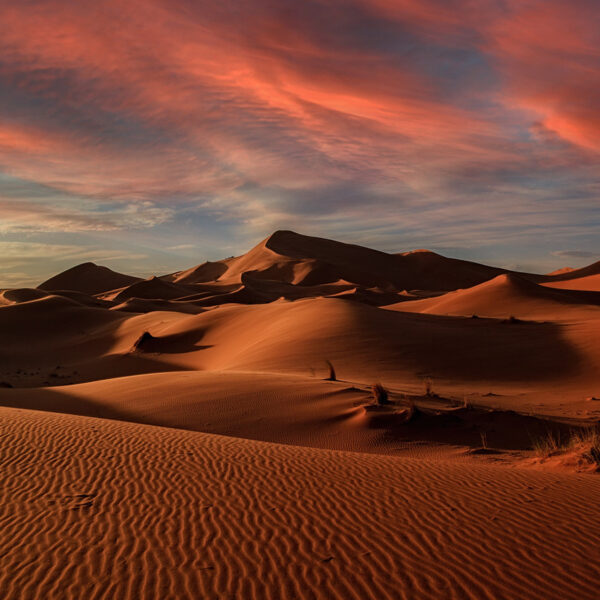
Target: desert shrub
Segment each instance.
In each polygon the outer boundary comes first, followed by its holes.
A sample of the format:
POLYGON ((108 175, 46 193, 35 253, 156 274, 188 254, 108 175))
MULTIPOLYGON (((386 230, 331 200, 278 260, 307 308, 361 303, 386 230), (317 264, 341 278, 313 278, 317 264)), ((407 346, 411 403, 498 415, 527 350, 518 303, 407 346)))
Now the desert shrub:
POLYGON ((328 360, 326 362, 328 366, 329 371, 329 375, 327 379, 327 380, 332 381, 337 381, 335 368, 334 367, 332 363, 328 360))
POLYGON ((570 442, 570 446, 573 448, 581 448, 583 451, 583 457, 590 462, 600 465, 600 430, 593 428, 588 428, 572 435, 570 442))
POLYGON ((535 452, 540 455, 546 457, 556 453, 572 451, 579 451, 582 457, 589 462, 600 466, 600 431, 596 428, 587 428, 578 431, 572 432, 567 440, 561 441, 560 436, 550 432, 534 441, 533 446, 535 452))
POLYGON ((389 404, 389 397, 388 392, 381 383, 375 383, 372 387, 372 394, 373 398, 378 405, 384 405, 389 404))
POLYGON ((512 315, 506 319, 503 320, 502 323, 507 324, 516 324, 524 322, 522 320, 517 318, 513 315, 512 315))
POLYGON ((424 390, 425 396, 432 397, 436 395, 433 391, 433 381, 431 377, 427 377, 423 380, 424 386, 424 390))

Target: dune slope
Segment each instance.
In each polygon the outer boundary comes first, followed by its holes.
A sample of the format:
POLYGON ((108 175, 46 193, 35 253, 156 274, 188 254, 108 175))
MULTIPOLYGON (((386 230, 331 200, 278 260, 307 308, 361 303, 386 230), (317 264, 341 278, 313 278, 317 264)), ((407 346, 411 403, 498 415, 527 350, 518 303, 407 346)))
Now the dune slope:
POLYGON ((385 308, 399 311, 462 316, 476 315, 485 317, 506 318, 512 315, 519 318, 555 320, 595 317, 600 317, 600 294, 587 291, 555 289, 537 284, 513 274, 502 274, 491 280, 471 288, 447 293, 438 297, 406 301, 385 308))
POLYGON ((600 274, 593 274, 575 278, 558 281, 550 281, 543 284, 548 287, 576 290, 600 292, 600 274))

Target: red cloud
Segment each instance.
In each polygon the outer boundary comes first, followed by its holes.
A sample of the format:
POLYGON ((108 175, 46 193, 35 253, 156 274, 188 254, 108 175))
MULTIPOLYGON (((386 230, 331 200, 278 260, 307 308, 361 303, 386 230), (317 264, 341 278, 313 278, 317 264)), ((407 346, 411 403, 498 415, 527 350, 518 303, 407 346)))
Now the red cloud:
POLYGON ((380 0, 311 2, 305 10, 270 1, 228 3, 139 0, 86 3, 55 0, 41 3, 3 3, 0 13, 4 33, 0 39, 0 77, 23 95, 41 100, 46 112, 32 105, 27 116, 0 125, 0 160, 16 174, 77 192, 125 199, 183 194, 225 194, 247 180, 293 188, 352 178, 359 182, 407 181, 418 190, 430 178, 476 166, 483 171, 524 161, 522 139, 506 126, 512 112, 502 113, 497 101, 530 115, 528 126, 537 121, 579 147, 600 150, 597 22, 586 17, 592 4, 549 1, 511 2, 500 8, 497 2, 380 0), (434 44, 484 53, 503 76, 493 93, 482 89, 481 97, 472 98, 477 82, 461 95, 460 83, 454 91, 459 101, 450 101, 438 87, 435 73, 429 73, 412 57, 434 44), (397 54, 375 40, 354 43, 361 35, 361 20, 347 21, 350 9, 397 28, 396 38, 413 37, 397 54))
POLYGON ((539 114, 545 127, 576 145, 600 152, 600 114, 597 109, 600 104, 600 16, 597 3, 585 1, 570 2, 539 0, 535 2, 512 2, 510 11, 491 25, 489 33, 489 48, 498 61, 508 85, 508 101, 539 114))

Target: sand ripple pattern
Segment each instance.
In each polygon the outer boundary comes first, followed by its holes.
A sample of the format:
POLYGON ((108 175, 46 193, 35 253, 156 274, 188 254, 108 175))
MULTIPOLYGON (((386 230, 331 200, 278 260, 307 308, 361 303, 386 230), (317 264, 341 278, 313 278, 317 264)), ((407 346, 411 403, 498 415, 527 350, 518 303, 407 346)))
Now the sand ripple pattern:
POLYGON ((562 474, 300 448, 122 422, 6 408, 0 408, 0 588, 4 599, 262 599, 499 599, 597 599, 600 558, 599 478, 588 475, 562 474))

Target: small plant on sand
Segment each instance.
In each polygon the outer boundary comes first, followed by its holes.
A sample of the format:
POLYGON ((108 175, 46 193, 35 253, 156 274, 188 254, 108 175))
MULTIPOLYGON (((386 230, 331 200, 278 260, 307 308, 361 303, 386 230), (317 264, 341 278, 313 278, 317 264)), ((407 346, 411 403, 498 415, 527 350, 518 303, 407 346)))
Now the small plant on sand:
POLYGON ((381 383, 375 383, 372 387, 372 395, 374 400, 377 404, 381 406, 389 404, 388 392, 381 383))
POLYGON ((572 434, 570 444, 573 449, 580 448, 583 452, 583 457, 589 462, 600 466, 600 429, 589 428, 572 434))
POLYGON ((487 434, 484 432, 480 432, 481 444, 481 446, 482 448, 487 450, 488 449, 487 442, 487 434))
POLYGON ((332 363, 328 360, 326 362, 328 366, 329 371, 329 375, 326 380, 331 381, 337 381, 335 368, 334 367, 332 363))
POLYGON ((432 397, 436 395, 433 391, 433 381, 431 377, 427 377, 423 379, 425 396, 430 397, 432 397))
POLYGON ((512 315, 502 321, 502 323, 507 324, 515 324, 522 323, 523 321, 517 318, 513 315, 512 315))
POLYGON ((547 457, 558 451, 561 447, 560 435, 554 433, 549 431, 543 436, 538 438, 533 441, 533 448, 535 453, 543 457, 547 457))
POLYGON ((561 441, 560 436, 549 432, 543 437, 533 442, 535 453, 545 458, 554 454, 570 452, 575 452, 588 463, 593 464, 600 468, 600 429, 596 428, 586 428, 571 433, 569 438, 565 441, 561 441))

